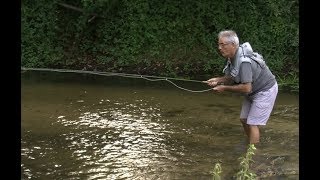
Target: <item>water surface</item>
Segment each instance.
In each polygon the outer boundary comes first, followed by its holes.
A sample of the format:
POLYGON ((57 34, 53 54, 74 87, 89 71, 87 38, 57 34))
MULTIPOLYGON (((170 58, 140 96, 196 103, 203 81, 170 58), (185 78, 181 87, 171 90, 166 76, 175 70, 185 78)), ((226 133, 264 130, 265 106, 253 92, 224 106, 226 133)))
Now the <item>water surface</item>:
MULTIPOLYGON (((239 162, 238 158, 244 154, 246 147, 245 137, 239 119, 239 114, 242 97, 235 93, 225 93, 217 94, 212 92, 196 93, 181 90, 166 82, 151 82, 143 79, 139 79, 79 74, 32 72, 27 71, 22 74, 21 104, 22 108, 21 169, 22 179, 191 179, 212 179, 212 171, 215 163, 220 162, 222 166, 222 176, 226 179, 231 179, 239 171, 239 162)), ((255 171, 261 178, 290 179, 298 179, 299 171, 299 108, 298 95, 280 92, 268 124, 261 131, 261 144, 255 157, 255 171)), ((180 86, 195 90, 209 89, 205 85, 198 83, 176 82, 180 86)))

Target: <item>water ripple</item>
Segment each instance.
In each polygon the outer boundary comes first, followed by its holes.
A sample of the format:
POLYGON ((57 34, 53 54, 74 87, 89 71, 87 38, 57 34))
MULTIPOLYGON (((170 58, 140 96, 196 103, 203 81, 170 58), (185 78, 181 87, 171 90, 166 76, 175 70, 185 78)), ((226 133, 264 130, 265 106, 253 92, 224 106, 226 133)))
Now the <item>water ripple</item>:
MULTIPOLYGON (((162 164, 167 160, 173 160, 165 144, 166 137, 164 135, 171 132, 167 131, 165 123, 157 123, 160 116, 160 109, 154 105, 150 105, 142 100, 139 100, 134 103, 118 102, 114 102, 107 100, 99 102, 109 102, 104 109, 98 109, 92 106, 90 109, 86 106, 79 110, 80 114, 77 119, 70 119, 64 115, 57 116, 58 122, 67 127, 71 127, 77 130, 82 130, 77 133, 62 134, 68 143, 68 148, 73 150, 72 156, 78 160, 82 160, 84 165, 86 165, 87 170, 78 173, 87 175, 89 179, 98 179, 103 177, 109 179, 126 179, 134 176, 137 169, 150 166, 157 166, 157 164, 162 164)), ((69 174, 76 174, 75 171, 69 174)))

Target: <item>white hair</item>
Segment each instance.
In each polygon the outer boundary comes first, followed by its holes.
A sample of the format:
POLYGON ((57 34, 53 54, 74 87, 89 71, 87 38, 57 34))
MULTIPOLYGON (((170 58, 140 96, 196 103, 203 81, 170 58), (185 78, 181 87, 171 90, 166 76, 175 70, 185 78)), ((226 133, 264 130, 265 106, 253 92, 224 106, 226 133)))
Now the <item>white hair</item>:
POLYGON ((235 31, 231 30, 223 30, 225 31, 220 31, 218 35, 219 40, 222 37, 226 37, 228 40, 228 42, 231 42, 237 45, 238 47, 239 45, 239 39, 235 31))

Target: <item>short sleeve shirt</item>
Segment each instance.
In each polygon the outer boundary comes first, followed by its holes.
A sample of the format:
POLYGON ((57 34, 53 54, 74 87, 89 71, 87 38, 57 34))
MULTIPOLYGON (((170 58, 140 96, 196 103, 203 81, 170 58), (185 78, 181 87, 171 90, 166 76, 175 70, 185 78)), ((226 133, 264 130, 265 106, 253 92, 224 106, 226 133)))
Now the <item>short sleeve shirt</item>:
POLYGON ((268 67, 262 69, 258 63, 254 61, 251 61, 251 63, 247 62, 243 62, 240 66, 238 75, 233 79, 236 83, 252 83, 252 91, 249 95, 255 94, 257 92, 267 90, 272 87, 275 83, 276 82, 275 77, 271 72, 268 67))

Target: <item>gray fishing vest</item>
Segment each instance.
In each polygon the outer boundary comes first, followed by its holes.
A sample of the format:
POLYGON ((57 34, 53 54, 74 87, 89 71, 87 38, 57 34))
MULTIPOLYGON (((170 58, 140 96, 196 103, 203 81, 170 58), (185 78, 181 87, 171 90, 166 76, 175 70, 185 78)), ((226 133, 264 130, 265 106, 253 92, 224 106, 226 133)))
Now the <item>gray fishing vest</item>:
POLYGON ((266 67, 266 65, 262 55, 258 54, 260 53, 253 52, 251 45, 247 42, 244 43, 239 46, 239 47, 235 57, 234 64, 232 64, 232 66, 230 61, 228 61, 223 71, 226 75, 229 74, 233 77, 235 77, 237 76, 239 72, 240 64, 243 62, 247 62, 251 63, 252 60, 256 61, 260 66, 262 69, 266 67))

